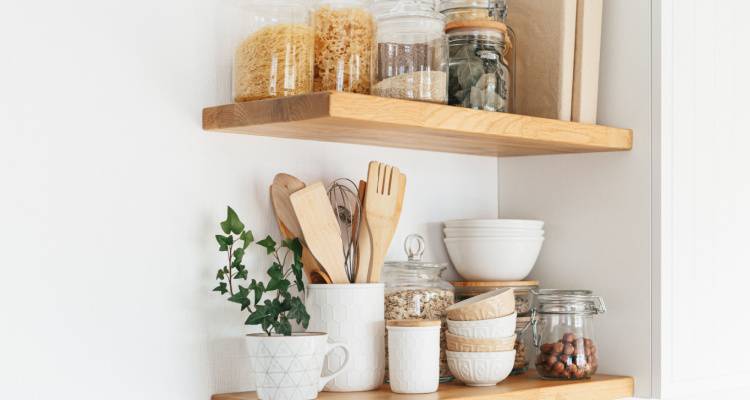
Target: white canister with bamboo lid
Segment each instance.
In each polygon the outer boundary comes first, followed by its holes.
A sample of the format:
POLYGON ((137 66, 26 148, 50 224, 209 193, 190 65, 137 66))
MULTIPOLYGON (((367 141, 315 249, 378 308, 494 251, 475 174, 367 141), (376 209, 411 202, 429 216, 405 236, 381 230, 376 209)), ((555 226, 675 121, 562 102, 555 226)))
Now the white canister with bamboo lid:
POLYGON ((431 393, 437 391, 439 382, 440 334, 441 320, 388 320, 387 324, 389 357, 389 377, 391 390, 396 393, 431 393))

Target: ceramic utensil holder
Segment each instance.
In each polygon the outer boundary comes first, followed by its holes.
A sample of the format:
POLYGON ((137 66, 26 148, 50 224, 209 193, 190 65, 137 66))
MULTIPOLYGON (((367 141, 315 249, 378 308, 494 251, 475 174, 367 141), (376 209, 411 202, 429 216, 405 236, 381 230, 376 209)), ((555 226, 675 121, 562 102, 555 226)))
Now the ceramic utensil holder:
POLYGON ((419 321, 422 325, 399 325, 399 321, 388 321, 389 375, 390 387, 393 392, 406 394, 429 393, 437 391, 439 383, 440 347, 440 335, 441 323, 437 321, 419 321))
MULTIPOLYGON (((383 382, 385 363, 384 284, 379 283, 371 284, 312 284, 307 286, 306 306, 310 317, 309 331, 317 331, 328 332, 331 341, 344 343, 350 348, 350 362, 345 370, 326 385, 324 390, 338 392, 365 391, 377 389, 383 382)), ((324 375, 339 369, 344 360, 343 351, 335 350, 327 356, 323 370, 324 375)))

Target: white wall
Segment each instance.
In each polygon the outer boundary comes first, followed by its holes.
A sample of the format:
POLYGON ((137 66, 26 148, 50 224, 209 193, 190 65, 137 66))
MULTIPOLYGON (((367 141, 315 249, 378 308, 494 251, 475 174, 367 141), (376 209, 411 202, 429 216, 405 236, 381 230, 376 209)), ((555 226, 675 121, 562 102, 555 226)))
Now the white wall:
POLYGON ((691 0, 662 0, 664 50, 662 56, 662 127, 661 272, 661 314, 660 385, 662 399, 750 399, 750 348, 746 344, 750 327, 745 311, 750 304, 747 296, 750 273, 747 251, 747 227, 750 223, 750 160, 746 151, 750 144, 747 124, 749 81, 747 66, 750 62, 747 40, 750 30, 746 17, 750 12, 750 3, 740 0, 706 2, 691 0))
POLYGON ((651 221, 651 3, 647 0, 606 0, 604 7, 599 109, 599 122, 608 125, 632 128, 634 132, 634 148, 631 152, 504 159, 499 160, 499 214, 505 217, 531 217, 546 220, 546 239, 542 255, 532 275, 548 288, 575 288, 590 289, 603 296, 610 311, 597 319, 596 332, 601 352, 601 372, 635 376, 636 396, 649 397, 651 393, 651 221))
MULTIPOLYGON (((377 159, 400 166, 410 178, 404 213, 390 256, 402 258, 400 241, 410 232, 426 234, 430 259, 446 260, 438 222, 459 217, 495 217, 497 210, 496 159, 488 158, 221 134, 205 134, 200 127, 200 108, 229 101, 229 52, 226 2, 214 0, 100 0, 3 2, 0 8, 0 183, 0 398, 61 399, 208 399, 211 393, 251 389, 242 339, 244 317, 211 291, 214 272, 221 260, 212 239, 227 204, 232 204, 255 233, 276 233, 266 191, 275 173, 284 170, 309 181, 344 176, 363 177, 369 160, 377 159)), ((265 270, 264 260, 256 253, 250 265, 265 270)))

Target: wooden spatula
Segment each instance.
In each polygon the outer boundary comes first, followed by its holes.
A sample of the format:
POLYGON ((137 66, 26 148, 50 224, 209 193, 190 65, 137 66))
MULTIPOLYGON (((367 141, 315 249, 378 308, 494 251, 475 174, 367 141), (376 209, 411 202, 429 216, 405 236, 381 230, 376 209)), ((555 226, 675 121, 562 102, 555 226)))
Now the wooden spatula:
POLYGON ((332 283, 341 284, 350 283, 346 273, 341 234, 334 212, 330 204, 326 190, 322 183, 317 182, 292 194, 289 198, 302 231, 305 242, 310 251, 326 272, 330 276, 332 283))
POLYGON ((405 176, 395 167, 373 161, 369 166, 367 188, 365 202, 365 213, 371 239, 371 255, 368 282, 374 283, 379 282, 383 261, 398 224, 405 187, 405 176))
POLYGON ((305 188, 305 183, 293 176, 281 173, 283 174, 277 174, 270 188, 270 192, 272 205, 281 234, 286 239, 299 238, 303 245, 302 259, 303 265, 303 269, 310 283, 331 283, 331 278, 321 268, 304 243, 302 232, 291 204, 290 195, 295 192, 305 188))
POLYGON ((371 244, 370 235, 366 220, 366 213, 364 210, 366 195, 366 189, 367 185, 365 181, 360 180, 358 190, 360 203, 363 207, 359 211, 362 215, 361 223, 357 228, 359 232, 358 235, 356 269, 356 274, 355 283, 367 283, 369 278, 369 270, 371 250, 371 244))

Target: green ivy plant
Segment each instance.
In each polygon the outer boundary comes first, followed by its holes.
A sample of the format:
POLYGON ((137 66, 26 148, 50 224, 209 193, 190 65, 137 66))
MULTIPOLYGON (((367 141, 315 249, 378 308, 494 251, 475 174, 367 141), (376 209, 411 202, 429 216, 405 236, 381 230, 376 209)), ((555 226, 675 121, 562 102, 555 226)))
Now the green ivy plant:
POLYGON ((302 278, 302 246, 298 239, 283 240, 279 246, 270 235, 254 243, 266 249, 266 254, 272 257, 272 265, 265 271, 270 279, 265 283, 252 279, 247 286, 240 285, 240 280, 247 282, 248 272, 243 260, 247 250, 254 241, 253 235, 240 220, 237 214, 231 207, 227 207, 227 217, 220 225, 223 234, 217 234, 215 238, 219 245, 219 252, 227 252, 227 263, 217 271, 216 278, 220 284, 212 290, 228 296, 228 301, 239 304, 242 311, 248 310, 249 315, 244 323, 248 325, 259 325, 267 335, 277 334, 289 336, 293 333, 290 321, 294 320, 305 328, 308 327, 310 317, 302 300, 289 292, 290 286, 294 285, 300 294, 304 294, 305 287, 302 278), (265 294, 269 294, 266 299, 262 301, 265 294), (292 276, 294 281, 289 281, 292 276))

